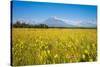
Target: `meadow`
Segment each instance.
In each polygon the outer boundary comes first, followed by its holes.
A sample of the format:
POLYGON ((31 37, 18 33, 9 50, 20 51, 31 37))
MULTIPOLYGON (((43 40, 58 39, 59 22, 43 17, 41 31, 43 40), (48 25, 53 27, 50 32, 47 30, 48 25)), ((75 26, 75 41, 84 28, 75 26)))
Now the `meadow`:
POLYGON ((47 64, 51 64, 68 63, 85 62, 92 62, 97 60, 97 30, 95 29, 51 29, 53 28, 48 29, 44 29, 24 28, 12 28, 12 59, 12 64, 13 66, 26 65, 32 65, 47 64))

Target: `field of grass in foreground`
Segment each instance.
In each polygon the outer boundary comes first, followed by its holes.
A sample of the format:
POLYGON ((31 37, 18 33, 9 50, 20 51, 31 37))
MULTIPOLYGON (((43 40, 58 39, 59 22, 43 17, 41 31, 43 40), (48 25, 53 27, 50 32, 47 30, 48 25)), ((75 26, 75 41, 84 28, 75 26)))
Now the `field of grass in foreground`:
POLYGON ((29 65, 46 64, 54 64, 63 63, 80 62, 85 62, 89 61, 89 62, 98 60, 97 59, 97 33, 96 29, 36 29, 20 28, 13 28, 12 31, 12 65, 16 65, 14 66, 21 65, 29 65))

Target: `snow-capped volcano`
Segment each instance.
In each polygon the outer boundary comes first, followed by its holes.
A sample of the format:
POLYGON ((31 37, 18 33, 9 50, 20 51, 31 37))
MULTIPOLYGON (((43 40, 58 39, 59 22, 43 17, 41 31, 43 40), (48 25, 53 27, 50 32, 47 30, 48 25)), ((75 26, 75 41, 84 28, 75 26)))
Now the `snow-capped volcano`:
POLYGON ((72 27, 73 25, 67 23, 63 20, 55 16, 53 17, 51 17, 44 21, 42 23, 52 27, 72 27))

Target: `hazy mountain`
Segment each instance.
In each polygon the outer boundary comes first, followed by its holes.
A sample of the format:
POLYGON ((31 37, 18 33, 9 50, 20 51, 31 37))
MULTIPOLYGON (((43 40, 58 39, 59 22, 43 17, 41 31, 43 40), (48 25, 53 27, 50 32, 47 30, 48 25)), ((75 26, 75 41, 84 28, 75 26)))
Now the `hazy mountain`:
POLYGON ((86 22, 81 22, 80 25, 80 27, 96 27, 97 25, 92 23, 86 22))
POLYGON ((52 27, 52 26, 55 27, 73 27, 73 25, 69 24, 62 20, 56 17, 51 17, 46 20, 42 22, 42 23, 52 27))

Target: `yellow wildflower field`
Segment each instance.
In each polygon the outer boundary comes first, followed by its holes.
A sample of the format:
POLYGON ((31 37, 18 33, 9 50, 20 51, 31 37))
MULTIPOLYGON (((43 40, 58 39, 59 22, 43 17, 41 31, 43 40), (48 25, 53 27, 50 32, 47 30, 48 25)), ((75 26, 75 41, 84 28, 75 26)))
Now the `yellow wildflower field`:
POLYGON ((36 28, 38 29, 30 28, 12 28, 12 59, 12 65, 16 65, 14 66, 21 65, 29 65, 48 64, 55 64, 64 63, 81 62, 87 62, 96 61, 97 59, 97 30, 95 29, 55 29, 57 28, 53 29, 52 28, 48 29, 42 29, 36 28))

